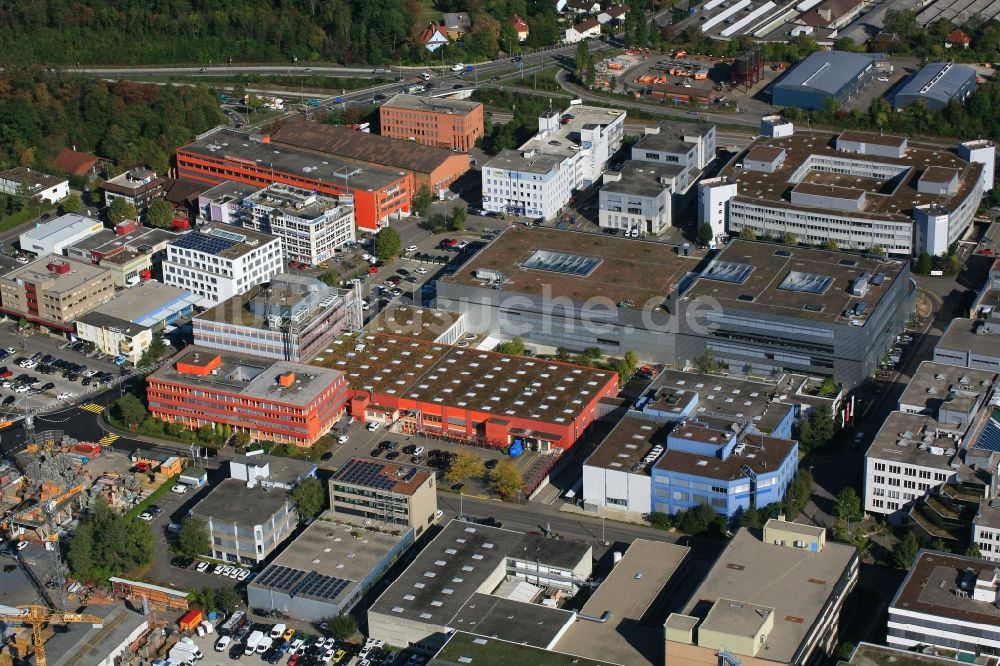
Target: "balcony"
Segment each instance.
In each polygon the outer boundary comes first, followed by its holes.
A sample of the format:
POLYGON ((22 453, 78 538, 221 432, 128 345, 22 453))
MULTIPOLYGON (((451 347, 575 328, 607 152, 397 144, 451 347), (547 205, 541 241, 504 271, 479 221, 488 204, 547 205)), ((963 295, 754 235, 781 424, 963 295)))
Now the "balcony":
POLYGON ((909 516, 916 530, 918 537, 933 540, 940 539, 949 544, 964 542, 965 538, 942 526, 937 525, 922 513, 920 503, 911 508, 909 512, 909 516))

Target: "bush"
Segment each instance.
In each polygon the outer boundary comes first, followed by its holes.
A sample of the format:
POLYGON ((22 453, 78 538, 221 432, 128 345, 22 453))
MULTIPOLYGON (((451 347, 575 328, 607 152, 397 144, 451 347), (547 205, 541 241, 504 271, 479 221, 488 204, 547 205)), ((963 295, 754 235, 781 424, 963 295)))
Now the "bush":
POLYGON ((338 616, 326 619, 325 622, 327 626, 326 632, 334 638, 340 641, 344 641, 350 638, 357 630, 357 623, 354 617, 348 613, 344 613, 338 616))
POLYGON ((666 530, 672 526, 672 522, 670 516, 663 512, 654 511, 648 514, 647 518, 652 527, 659 529, 666 530))

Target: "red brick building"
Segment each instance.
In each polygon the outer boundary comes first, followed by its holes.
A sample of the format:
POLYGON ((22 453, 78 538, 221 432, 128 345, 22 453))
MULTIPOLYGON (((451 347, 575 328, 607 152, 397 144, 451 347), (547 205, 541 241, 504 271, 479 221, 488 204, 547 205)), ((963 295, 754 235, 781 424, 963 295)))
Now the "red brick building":
POLYGON ((467 153, 484 133, 484 115, 482 103, 465 100, 423 97, 400 94, 380 106, 380 130, 382 135, 397 139, 412 140, 421 144, 467 153))
POLYGON ((310 446, 336 423, 344 412, 348 397, 348 388, 344 374, 334 370, 217 351, 190 346, 147 378, 147 395, 150 414, 167 422, 180 421, 193 430, 206 425, 227 424, 236 432, 245 432, 255 439, 310 446))

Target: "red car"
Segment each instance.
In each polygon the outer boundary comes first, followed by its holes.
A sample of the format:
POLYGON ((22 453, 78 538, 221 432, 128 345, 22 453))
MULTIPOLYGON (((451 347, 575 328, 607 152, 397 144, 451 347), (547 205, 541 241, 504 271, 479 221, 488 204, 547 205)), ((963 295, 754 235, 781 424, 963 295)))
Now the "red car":
POLYGON ((297 666, 295 665, 299 662, 300 656, 301 655, 296 654, 292 654, 287 663, 287 666, 297 666))
POLYGON ((373 275, 378 273, 379 271, 378 267, 374 266, 370 266, 367 270, 368 274, 373 275))
POLYGON ((13 376, 13 372, 9 370, 6 366, 2 366, 4 367, 0 367, 0 379, 5 379, 13 376))

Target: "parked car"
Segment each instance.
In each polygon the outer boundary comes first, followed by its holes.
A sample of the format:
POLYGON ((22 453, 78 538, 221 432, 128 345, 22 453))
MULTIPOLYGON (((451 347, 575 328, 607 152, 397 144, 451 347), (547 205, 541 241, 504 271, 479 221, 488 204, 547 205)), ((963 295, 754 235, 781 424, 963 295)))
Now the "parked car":
POLYGON ((180 495, 185 494, 188 490, 188 486, 183 484, 176 484, 171 488, 171 492, 180 495))

